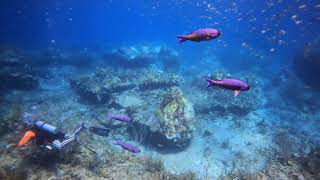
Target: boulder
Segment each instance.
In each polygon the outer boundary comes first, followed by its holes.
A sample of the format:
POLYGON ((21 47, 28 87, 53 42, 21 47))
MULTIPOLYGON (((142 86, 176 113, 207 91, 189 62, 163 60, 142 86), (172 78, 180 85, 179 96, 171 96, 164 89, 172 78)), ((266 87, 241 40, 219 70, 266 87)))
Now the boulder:
POLYGON ((178 87, 172 87, 169 91, 163 98, 159 109, 156 113, 157 118, 160 126, 157 126, 160 128, 155 130, 151 129, 154 132, 152 136, 152 142, 158 146, 167 147, 184 147, 188 145, 193 135, 192 133, 194 128, 194 119, 195 119, 193 106, 183 95, 181 91, 178 87))

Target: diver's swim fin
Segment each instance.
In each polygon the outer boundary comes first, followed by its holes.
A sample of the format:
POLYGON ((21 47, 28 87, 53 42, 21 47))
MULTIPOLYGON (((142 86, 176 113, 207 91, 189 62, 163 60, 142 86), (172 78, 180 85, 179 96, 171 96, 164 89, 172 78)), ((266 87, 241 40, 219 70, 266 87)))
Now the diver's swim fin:
POLYGON ((33 131, 30 130, 26 132, 23 137, 19 142, 17 146, 21 147, 22 146, 26 144, 29 140, 35 137, 36 137, 36 133, 33 131))

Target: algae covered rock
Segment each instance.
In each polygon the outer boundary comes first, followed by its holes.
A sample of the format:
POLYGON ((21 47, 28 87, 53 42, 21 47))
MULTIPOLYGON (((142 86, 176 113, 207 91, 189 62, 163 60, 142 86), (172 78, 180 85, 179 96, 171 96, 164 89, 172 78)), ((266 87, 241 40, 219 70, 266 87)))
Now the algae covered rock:
POLYGON ((186 146, 191 139, 192 135, 194 119, 194 111, 193 106, 183 95, 181 91, 178 87, 172 87, 162 100, 160 108, 156 113, 156 115, 159 121, 160 127, 158 133, 158 137, 159 143, 163 146, 171 146, 182 147, 186 146))

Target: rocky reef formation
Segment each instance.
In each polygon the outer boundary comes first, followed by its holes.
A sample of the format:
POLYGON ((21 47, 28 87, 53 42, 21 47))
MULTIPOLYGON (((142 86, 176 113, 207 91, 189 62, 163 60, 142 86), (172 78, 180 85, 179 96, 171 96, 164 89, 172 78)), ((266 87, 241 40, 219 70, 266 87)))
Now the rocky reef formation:
POLYGON ((127 129, 127 131, 134 140, 140 143, 153 146, 160 150, 165 150, 180 151, 188 147, 189 143, 193 136, 194 124, 195 116, 193 106, 187 98, 182 93, 179 87, 173 86, 168 91, 158 90, 143 95, 148 97, 148 101, 145 101, 138 106, 134 105, 126 108, 126 112, 135 120, 127 129))
POLYGON ((37 78, 35 77, 35 73, 33 70, 26 61, 25 56, 22 52, 17 49, 8 47, 3 47, 1 48, 0 49, 0 67, 1 65, 0 74, 0 82, 1 80, 0 90, 9 90, 13 89, 20 90, 32 90, 37 88, 39 84, 37 78))
MULTIPOLYGON (((261 103, 263 99, 262 95, 261 90, 258 86, 256 86, 258 82, 254 75, 249 75, 245 76, 240 76, 238 79, 248 83, 252 88, 248 91, 240 93, 236 98, 231 91, 222 89, 215 87, 205 89, 206 84, 205 80, 202 76, 195 79, 193 85, 194 83, 195 88, 200 88, 200 90, 194 90, 190 92, 190 98, 194 103, 195 111, 199 113, 206 114, 213 114, 216 116, 223 116, 231 114, 241 116, 248 114, 249 112, 258 108, 261 103)), ((224 70, 218 70, 208 76, 208 78, 212 79, 221 80, 225 78, 232 78, 232 75, 224 70)))
POLYGON ((158 130, 151 126, 151 131, 155 131, 152 136, 153 140, 152 141, 158 146, 171 147, 169 146, 178 147, 184 147, 188 144, 192 137, 192 133, 194 124, 194 111, 193 106, 183 95, 181 90, 176 87, 172 87, 169 91, 164 97, 161 103, 160 108, 156 113, 156 116, 159 122, 158 130))
POLYGON ((320 78, 320 37, 319 37, 312 43, 307 45, 302 51, 298 53, 294 59, 293 68, 298 77, 303 80, 304 83, 309 86, 313 88, 320 88, 320 82, 318 78, 319 76, 320 78))
POLYGON ((161 72, 155 70, 149 69, 145 69, 139 72, 129 70, 124 72, 122 71, 116 71, 110 68, 99 68, 95 74, 81 77, 77 79, 70 80, 71 87, 84 99, 90 102, 95 103, 107 103, 111 98, 113 93, 121 93, 128 90, 134 89, 144 91, 148 90, 152 90, 162 88, 166 88, 179 85, 183 81, 181 77, 177 75, 161 72))

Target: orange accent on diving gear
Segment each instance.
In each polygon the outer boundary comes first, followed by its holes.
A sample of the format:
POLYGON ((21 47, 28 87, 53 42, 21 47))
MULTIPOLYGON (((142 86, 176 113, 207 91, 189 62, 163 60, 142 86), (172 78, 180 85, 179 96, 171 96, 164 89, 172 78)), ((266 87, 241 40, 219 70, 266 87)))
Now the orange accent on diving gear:
POLYGON ((26 132, 21 140, 19 141, 18 146, 20 146, 24 145, 31 139, 35 137, 36 137, 36 133, 30 130, 26 132))

